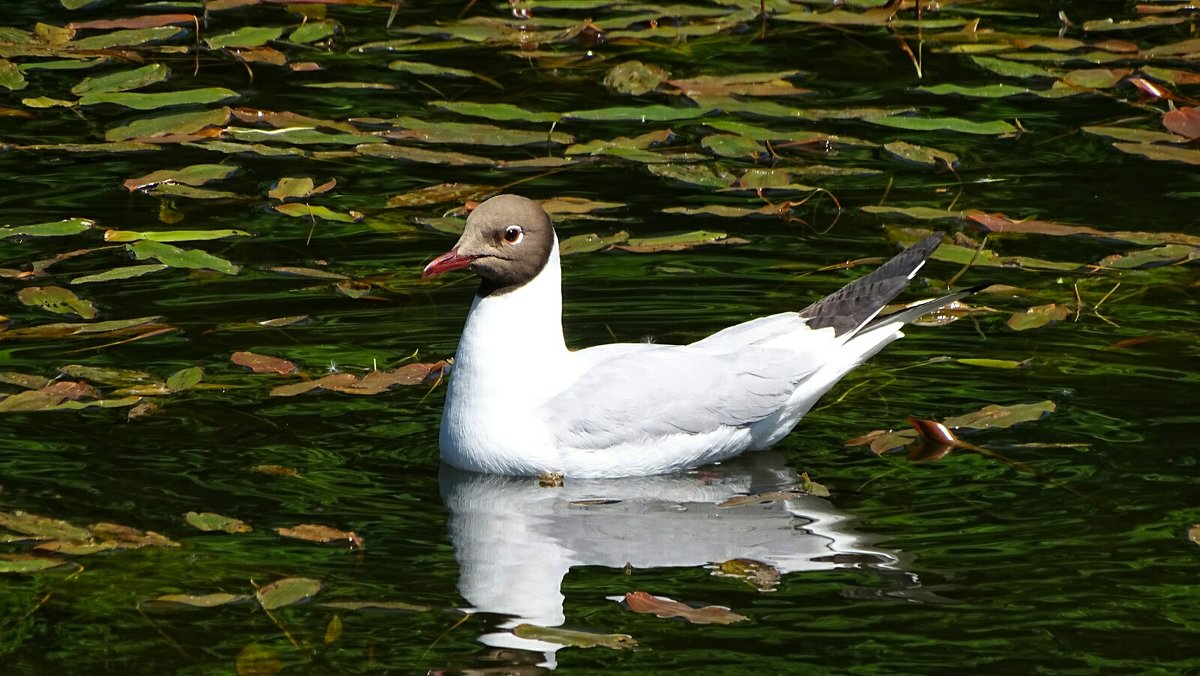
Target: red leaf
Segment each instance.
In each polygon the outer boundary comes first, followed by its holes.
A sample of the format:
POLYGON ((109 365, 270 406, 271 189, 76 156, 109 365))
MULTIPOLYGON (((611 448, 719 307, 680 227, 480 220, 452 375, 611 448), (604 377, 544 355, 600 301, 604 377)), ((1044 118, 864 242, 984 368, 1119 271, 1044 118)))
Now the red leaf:
POLYGON ((651 614, 664 618, 679 617, 696 624, 730 624, 750 619, 721 606, 708 606, 697 608, 663 597, 654 596, 646 592, 638 591, 626 593, 624 603, 632 612, 651 614))
POLYGON ((297 371, 294 363, 284 359, 254 353, 246 351, 232 353, 231 360, 235 364, 249 368, 253 373, 276 373, 282 375, 286 375, 297 371))
POLYGON ((1193 107, 1183 107, 1167 112, 1163 117, 1163 124, 1165 128, 1174 133, 1190 139, 1200 138, 1200 109, 1193 107))

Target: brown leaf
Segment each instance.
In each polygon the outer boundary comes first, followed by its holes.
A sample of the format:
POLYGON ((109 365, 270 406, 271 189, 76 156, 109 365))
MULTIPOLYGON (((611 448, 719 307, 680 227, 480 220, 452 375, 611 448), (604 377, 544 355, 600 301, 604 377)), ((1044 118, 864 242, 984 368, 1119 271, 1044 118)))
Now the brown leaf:
POLYGON ((37 390, 29 390, 10 395, 0 400, 0 412, 29 411, 36 411, 54 408, 65 401, 74 401, 84 398, 95 398, 97 394, 96 390, 90 385, 84 382, 74 381, 57 381, 37 390))
POLYGON ((729 608, 720 606, 708 606, 697 608, 663 597, 654 596, 646 592, 636 591, 625 594, 624 604, 633 612, 655 615, 662 618, 679 617, 695 624, 729 624, 749 620, 746 616, 732 612, 729 608))
POLYGON ((1181 107, 1165 113, 1162 121, 1165 128, 1174 133, 1189 139, 1200 137, 1200 109, 1193 107, 1181 107))
POLYGON ((118 542, 123 547, 130 548, 146 546, 177 548, 180 544, 160 534, 152 531, 144 531, 130 527, 112 523, 103 522, 94 524, 89 527, 93 536, 105 540, 112 540, 118 542))
POLYGON ((328 526, 314 524, 303 524, 292 527, 279 527, 274 530, 281 536, 312 542, 327 543, 342 541, 347 541, 352 547, 361 549, 365 547, 363 541, 355 532, 339 530, 328 526))
POLYGON ((293 362, 283 359, 254 353, 246 351, 240 351, 232 354, 231 359, 235 364, 249 368, 253 373, 275 373, 281 375, 293 374, 297 369, 293 362))
POLYGON ((151 28, 171 25, 184 24, 196 25, 197 17, 190 14, 155 14, 136 17, 108 20, 95 20, 69 23, 66 27, 72 30, 94 29, 98 30, 121 29, 134 29, 151 28))
POLYGON ((256 465, 251 470, 259 473, 277 476, 283 476, 297 478, 301 477, 300 472, 292 468, 279 465, 263 464, 265 465, 256 465))
POLYGON ((715 576, 728 577, 743 580, 761 591, 773 591, 781 579, 781 574, 779 570, 767 563, 751 559, 738 558, 716 564, 711 567, 715 576))

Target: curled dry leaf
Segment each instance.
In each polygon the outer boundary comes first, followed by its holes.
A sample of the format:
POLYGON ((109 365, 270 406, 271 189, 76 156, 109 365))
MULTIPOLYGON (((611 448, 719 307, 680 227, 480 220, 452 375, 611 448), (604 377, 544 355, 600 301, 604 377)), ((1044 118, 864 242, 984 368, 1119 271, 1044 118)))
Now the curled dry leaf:
POLYGON ((633 612, 656 615, 663 618, 680 617, 694 624, 732 624, 750 619, 722 606, 693 607, 665 597, 654 596, 646 592, 636 591, 625 594, 624 605, 633 612))
POLYGON ((351 531, 345 531, 322 525, 314 524, 303 524, 295 526, 274 528, 280 536, 312 542, 327 543, 346 541, 352 547, 360 549, 364 548, 364 542, 357 534, 351 531))

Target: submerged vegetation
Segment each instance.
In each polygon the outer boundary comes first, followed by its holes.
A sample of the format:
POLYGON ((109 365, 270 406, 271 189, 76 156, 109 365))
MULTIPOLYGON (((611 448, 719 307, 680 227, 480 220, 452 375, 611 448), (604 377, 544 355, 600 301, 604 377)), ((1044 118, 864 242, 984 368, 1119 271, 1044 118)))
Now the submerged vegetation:
MULTIPOLYGON (((1196 165, 1200 163, 1200 48, 1192 5, 974 2, 723 0, 672 5, 604 0, 403 3, 380 0, 186 0, 138 3, 41 0, 5 8, 0 31, 0 351, 0 656, 19 673, 106 671, 158 663, 181 673, 514 667, 548 658, 483 651, 475 637, 501 634, 523 644, 614 648, 559 653, 561 664, 652 671, 669 664, 778 671, 786 664, 836 665, 852 645, 868 669, 916 672, 942 668, 947 641, 975 668, 1197 669, 1184 640, 1197 628, 1188 590, 1200 566, 1197 507, 1182 498, 1197 479, 1191 451, 1198 347, 1196 165), (548 542, 573 544, 565 628, 469 598, 466 522, 477 516, 491 533, 527 515, 527 490, 573 490, 444 477, 439 491, 436 420, 462 313, 465 282, 420 282, 420 263, 460 230, 470 204, 503 191, 538 197, 562 233, 570 341, 691 340, 742 318, 799 307, 936 229, 949 233, 923 274, 927 288, 992 282, 980 295, 931 316, 828 398, 777 454, 690 475, 648 494, 730 522, 789 506, 787 530, 830 539, 800 565, 774 551, 654 564, 590 554, 565 531, 520 544, 530 553, 548 542), (500 492, 490 516, 456 494, 500 492), (821 529, 846 520, 852 512, 875 537, 821 529), (483 613, 463 616, 461 593, 483 613), (694 492, 728 483, 729 494, 694 492)), ((563 495, 561 509, 613 529, 618 511, 647 497, 641 486, 616 483, 563 495)))

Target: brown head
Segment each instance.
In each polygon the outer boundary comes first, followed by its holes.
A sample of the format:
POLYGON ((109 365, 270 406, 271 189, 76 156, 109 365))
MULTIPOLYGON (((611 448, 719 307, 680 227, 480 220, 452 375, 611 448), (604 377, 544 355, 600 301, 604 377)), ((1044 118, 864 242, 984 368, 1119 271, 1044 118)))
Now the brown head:
POLYGON ((536 202, 517 195, 500 195, 491 198, 478 205, 469 215, 462 235, 454 247, 428 264, 422 272, 422 278, 432 277, 455 269, 468 268, 483 279, 479 295, 505 292, 518 288, 536 277, 546 265, 552 251, 555 237, 551 219, 536 202))

